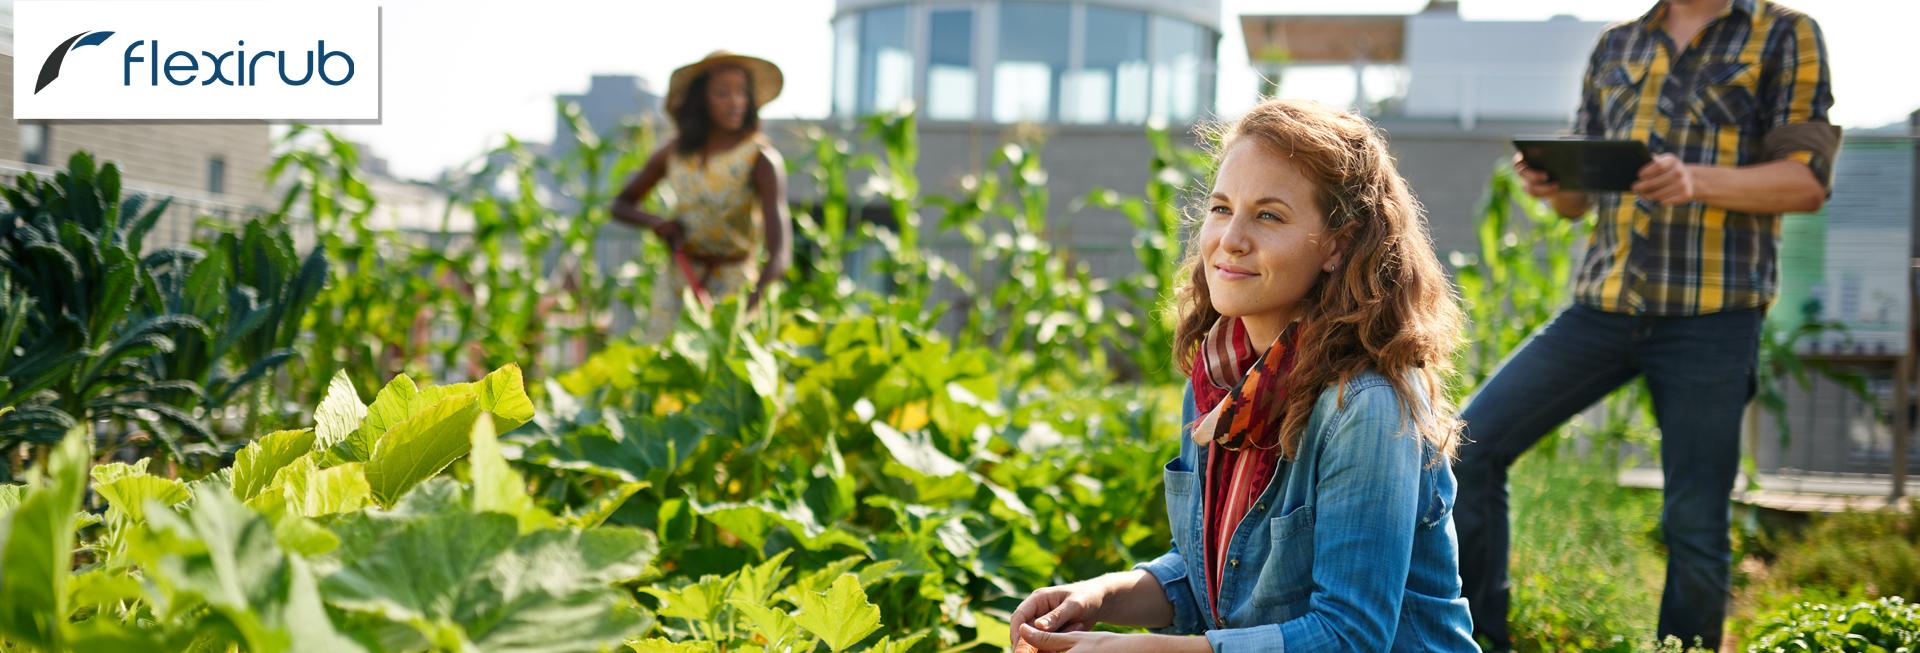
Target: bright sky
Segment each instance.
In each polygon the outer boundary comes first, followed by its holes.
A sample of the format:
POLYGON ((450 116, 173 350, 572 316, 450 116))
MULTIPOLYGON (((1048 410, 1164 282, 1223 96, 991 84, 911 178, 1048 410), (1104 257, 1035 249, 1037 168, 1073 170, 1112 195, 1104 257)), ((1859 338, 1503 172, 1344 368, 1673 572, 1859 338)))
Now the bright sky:
MULTIPOLYGON (((384 4, 384 117, 381 125, 353 125, 340 128, 349 137, 369 144, 403 176, 429 179, 443 168, 468 162, 510 133, 524 140, 547 142, 553 135, 553 95, 583 92, 594 73, 637 74, 661 92, 672 69, 720 48, 766 57, 782 66, 786 79, 784 95, 764 109, 763 116, 817 118, 828 114, 831 90, 832 0, 781 0, 621 1, 387 0, 384 4)), ((1920 41, 1912 32, 1920 22, 1920 2, 1909 0, 1795 0, 1787 4, 1811 12, 1826 32, 1836 89, 1835 122, 1852 127, 1875 127, 1902 120, 1920 105, 1920 80, 1911 67, 1920 60, 1920 41)), ((1223 0, 1217 109, 1232 116, 1254 102, 1257 78, 1247 64, 1237 18, 1241 14, 1298 13, 1415 13, 1428 0, 1223 0)), ((1589 20, 1616 21, 1636 17, 1651 7, 1651 0, 1462 0, 1462 13, 1468 20, 1537 20, 1564 13, 1589 20)), ((1352 83, 1344 69, 1289 72, 1283 94, 1345 104, 1351 100, 1352 83)))

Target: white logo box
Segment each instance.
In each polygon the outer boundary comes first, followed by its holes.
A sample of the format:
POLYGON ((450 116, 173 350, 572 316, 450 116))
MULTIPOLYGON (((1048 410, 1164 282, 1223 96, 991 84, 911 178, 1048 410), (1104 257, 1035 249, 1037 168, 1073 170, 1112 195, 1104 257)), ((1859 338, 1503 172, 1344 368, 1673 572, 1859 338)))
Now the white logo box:
POLYGON ((381 18, 379 4, 358 1, 326 2, 267 0, 19 0, 14 3, 14 109, 16 120, 79 119, 378 121, 381 107, 381 18))

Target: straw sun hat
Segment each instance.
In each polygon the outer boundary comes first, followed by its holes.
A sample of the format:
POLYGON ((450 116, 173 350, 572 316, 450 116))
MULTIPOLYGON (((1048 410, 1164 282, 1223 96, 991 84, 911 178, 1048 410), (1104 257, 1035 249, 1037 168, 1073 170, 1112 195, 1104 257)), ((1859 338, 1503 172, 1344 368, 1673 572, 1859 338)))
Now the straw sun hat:
POLYGON ((781 70, 771 62, 760 58, 718 50, 698 61, 676 69, 671 75, 665 102, 668 113, 678 110, 694 80, 716 67, 737 66, 747 71, 753 86, 753 97, 757 108, 766 104, 778 96, 783 86, 783 76, 781 70))

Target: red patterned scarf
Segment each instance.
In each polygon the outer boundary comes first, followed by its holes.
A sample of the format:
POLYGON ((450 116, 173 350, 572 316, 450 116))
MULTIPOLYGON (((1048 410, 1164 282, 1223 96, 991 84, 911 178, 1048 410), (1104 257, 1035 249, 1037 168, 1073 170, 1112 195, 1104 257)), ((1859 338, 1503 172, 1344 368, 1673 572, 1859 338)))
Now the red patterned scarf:
POLYGON ((1279 464, 1278 444, 1280 424, 1270 422, 1273 406, 1286 400, 1288 376, 1295 358, 1298 334, 1297 323, 1291 325, 1257 358, 1241 319, 1224 317, 1217 321, 1204 341, 1191 375, 1197 411, 1203 415, 1193 426, 1192 436, 1197 444, 1209 447, 1209 463, 1205 478, 1204 533, 1206 540, 1207 582, 1216 622, 1218 618, 1218 586, 1229 567, 1227 554, 1235 529, 1271 482, 1279 464))
POLYGON ((1251 444, 1259 449, 1278 447, 1277 426, 1267 424, 1272 407, 1286 398, 1286 381, 1294 359, 1294 346, 1298 336, 1297 322, 1292 324, 1257 359, 1241 319, 1222 317, 1214 325, 1204 340, 1190 375, 1197 409, 1200 415, 1191 434, 1198 445, 1218 444, 1227 450, 1239 450, 1251 444))

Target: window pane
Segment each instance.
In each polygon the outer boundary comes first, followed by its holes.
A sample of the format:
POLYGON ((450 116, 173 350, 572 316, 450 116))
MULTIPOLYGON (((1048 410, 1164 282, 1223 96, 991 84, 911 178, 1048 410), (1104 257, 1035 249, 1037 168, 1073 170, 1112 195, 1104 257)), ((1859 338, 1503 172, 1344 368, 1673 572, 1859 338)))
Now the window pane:
POLYGON ((216 156, 210 158, 208 164, 208 189, 211 194, 223 194, 225 186, 225 162, 223 157, 216 156))
POLYGON ((1146 60, 1146 16, 1138 12, 1088 6, 1086 14, 1086 29, 1085 62, 1088 67, 1113 67, 1127 62, 1142 61, 1146 60))
POLYGON ((1156 16, 1151 19, 1150 45, 1153 65, 1151 115, 1174 122, 1191 122, 1203 106, 1202 90, 1208 86, 1204 77, 1212 62, 1212 37, 1204 27, 1176 19, 1156 16))
POLYGON ((929 64, 934 65, 971 66, 973 41, 972 14, 971 9, 932 10, 930 17, 929 64))
POLYGON ((1083 67, 1067 85, 1070 96, 1068 121, 1086 123, 1141 123, 1147 115, 1148 72, 1147 53, 1147 20, 1144 13, 1088 6, 1086 10, 1086 36, 1083 54, 1083 67))
POLYGON ((860 113, 866 113, 893 109, 912 97, 913 60, 907 45, 907 11, 903 5, 866 11, 862 16, 860 76, 861 82, 860 113))
POLYGON ((1070 6, 1063 3, 1007 2, 1000 7, 999 34, 999 56, 994 68, 994 86, 993 117, 996 121, 1009 122, 1052 119, 1055 115, 1056 101, 1068 63, 1068 47, 1067 38, 1070 6))
POLYGON ((927 89, 927 114, 929 118, 944 120, 971 120, 975 118, 977 102, 977 76, 973 68, 973 11, 965 9, 957 10, 937 10, 930 13, 929 59, 927 89))
POLYGON ((47 164, 50 158, 50 129, 45 123, 37 123, 21 122, 20 131, 22 158, 25 163, 43 165, 47 164))
POLYGON ((1038 121, 1045 120, 1049 113, 1053 69, 1043 64, 1028 62, 1000 62, 995 68, 994 119, 1001 122, 1038 121))
POLYGON ((875 76, 876 82, 871 109, 875 112, 890 111, 900 108, 902 104, 912 100, 912 90, 913 61, 910 53, 903 49, 886 48, 879 51, 875 65, 875 76))
POLYGON ((1111 100, 1114 81, 1112 71, 1093 68, 1069 73, 1066 91, 1069 99, 1063 110, 1063 120, 1067 122, 1093 124, 1110 122, 1111 100))
POLYGON ((1117 122, 1128 123, 1144 123, 1149 115, 1149 65, 1144 61, 1119 66, 1116 94, 1115 118, 1117 122))
POLYGON ((833 113, 842 116, 857 114, 856 98, 859 83, 858 72, 858 16, 842 16, 834 23, 835 36, 833 113))

